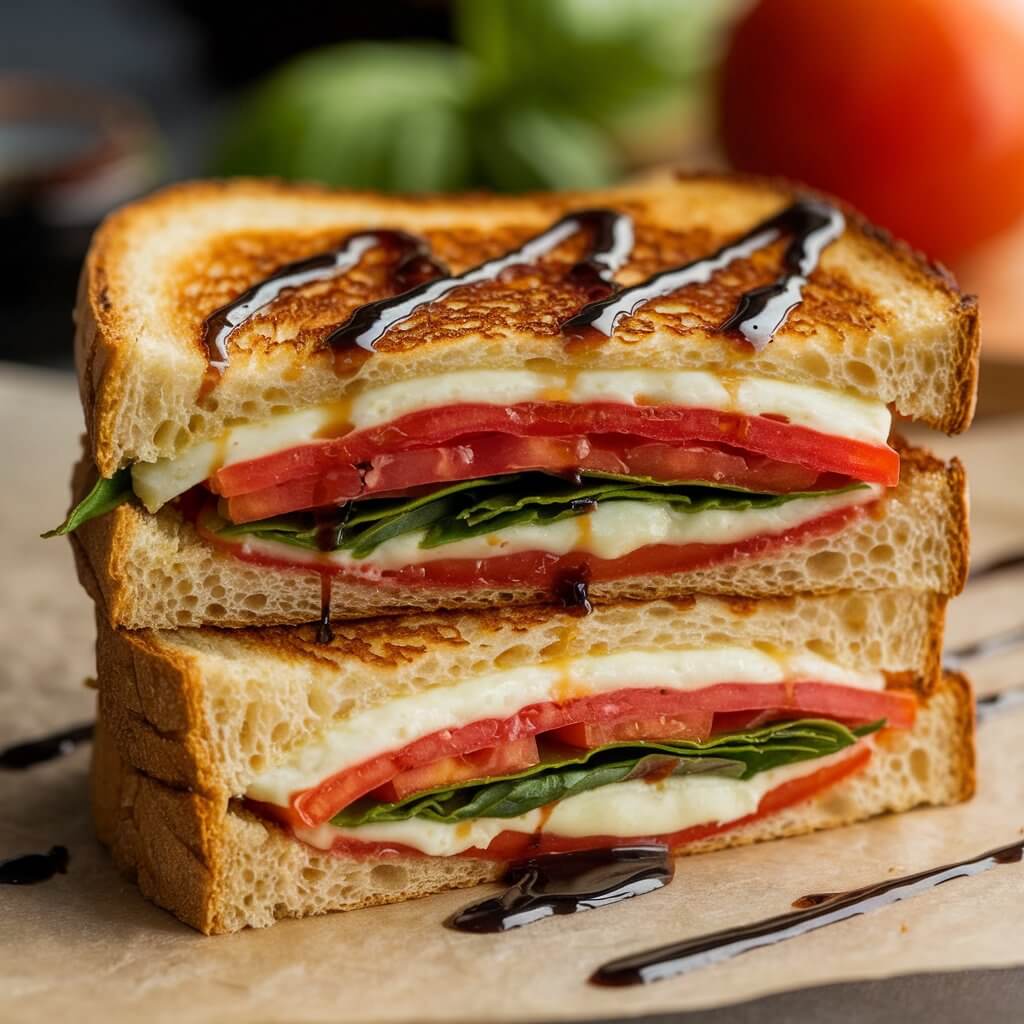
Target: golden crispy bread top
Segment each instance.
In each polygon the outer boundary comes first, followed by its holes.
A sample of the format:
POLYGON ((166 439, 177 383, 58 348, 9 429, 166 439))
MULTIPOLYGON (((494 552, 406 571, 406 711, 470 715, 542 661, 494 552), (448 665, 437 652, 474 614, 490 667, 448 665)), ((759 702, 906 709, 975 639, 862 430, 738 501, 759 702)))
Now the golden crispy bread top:
POLYGON ((77 312, 76 357, 94 460, 106 476, 126 462, 169 456, 198 438, 216 436, 226 423, 264 418, 275 411, 335 400, 349 389, 463 369, 518 368, 538 360, 564 366, 675 368, 754 374, 833 388, 891 403, 903 414, 951 431, 965 428, 973 410, 978 343, 977 307, 973 297, 961 295, 946 272, 844 208, 846 231, 825 249, 796 307, 763 351, 717 329, 733 312, 741 293, 779 278, 785 238, 714 273, 711 279, 651 302, 620 322, 611 338, 595 346, 570 346, 558 326, 594 297, 566 274, 591 241, 585 232, 572 237, 534 264, 509 269, 497 280, 465 287, 418 311, 377 340, 372 357, 362 348, 337 361, 325 340, 358 306, 396 293, 390 272, 394 255, 375 250, 342 275, 285 292, 230 333, 228 368, 208 393, 204 320, 287 263, 323 252, 353 233, 393 228, 426 238, 435 254, 455 274, 511 251, 570 212, 603 207, 632 217, 636 244, 615 282, 628 287, 659 271, 709 255, 806 194, 780 182, 729 176, 668 176, 598 192, 516 197, 471 196, 399 198, 261 181, 199 182, 170 188, 112 214, 97 233, 87 261, 77 312))
MULTIPOLYGON (((316 189, 252 182, 179 186, 148 200, 151 214, 186 203, 209 204, 209 231, 199 247, 180 252, 161 267, 160 318, 175 338, 201 352, 204 318, 285 264, 332 248, 353 231, 396 227, 424 236, 436 256, 456 274, 514 249, 569 211, 603 205, 631 215, 637 236, 629 261, 616 277, 627 286, 663 269, 700 258, 792 201, 795 191, 770 184, 695 178, 653 188, 513 199, 470 197, 403 199, 334 194, 316 189), (227 198, 274 201, 301 209, 307 203, 322 204, 327 221, 335 204, 337 226, 305 226, 300 218, 289 229, 262 227, 256 208, 251 226, 218 228, 216 203, 227 198)), ((589 299, 583 288, 567 279, 567 271, 583 253, 587 239, 578 234, 536 264, 507 271, 498 281, 473 285, 419 311, 376 343, 379 353, 397 353, 474 338, 508 338, 526 335, 550 340, 552 347, 563 348, 558 325, 589 299)), ((850 265, 851 256, 894 259, 900 273, 916 285, 955 296, 951 280, 943 271, 852 218, 844 238, 829 248, 778 338, 789 342, 821 331, 839 333, 883 330, 893 317, 879 291, 850 265)), ((325 337, 361 304, 393 295, 387 253, 375 250, 348 273, 286 293, 233 332, 232 352, 261 351, 288 345, 308 356, 322 348, 325 337)), ((679 337, 713 332, 734 309, 738 295, 779 275, 783 239, 667 299, 654 302, 623 321, 615 331, 614 343, 633 344, 655 333, 679 337)))

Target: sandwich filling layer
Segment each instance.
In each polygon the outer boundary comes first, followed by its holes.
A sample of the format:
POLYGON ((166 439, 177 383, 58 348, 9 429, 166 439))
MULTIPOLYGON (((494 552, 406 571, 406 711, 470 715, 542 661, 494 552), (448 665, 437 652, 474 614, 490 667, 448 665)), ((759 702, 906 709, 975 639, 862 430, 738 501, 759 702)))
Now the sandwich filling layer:
POLYGON ((459 823, 446 823, 419 818, 365 825, 353 828, 326 823, 317 827, 296 826, 293 830, 294 837, 318 849, 353 852, 357 845, 372 845, 373 852, 395 847, 431 856, 455 856, 471 851, 484 855, 500 837, 513 847, 513 836, 526 838, 538 849, 556 850, 561 840, 665 838, 705 826, 721 830, 757 815, 765 796, 789 784, 808 779, 826 769, 847 768, 851 771, 866 764, 871 742, 867 737, 840 752, 763 771, 749 779, 710 774, 626 781, 566 798, 550 807, 542 807, 511 818, 481 818, 459 823))
POLYGON ((854 671, 808 651, 782 651, 769 645, 709 647, 641 650, 557 659, 495 671, 360 709, 299 746, 251 780, 244 797, 251 808, 290 827, 297 837, 325 849, 353 843, 371 847, 392 844, 424 853, 452 855, 472 850, 499 857, 511 834, 556 836, 575 841, 589 837, 666 835, 709 823, 727 823, 757 812, 765 795, 849 757, 860 757, 868 736, 883 726, 909 729, 915 717, 916 699, 906 691, 887 690, 883 673, 854 671))
POLYGON ((555 403, 565 405, 610 404, 629 407, 661 406, 726 412, 747 417, 769 416, 809 431, 884 448, 892 422, 885 404, 815 387, 756 377, 723 378, 710 372, 632 369, 579 371, 572 374, 526 370, 462 371, 370 388, 349 400, 279 415, 265 421, 232 427, 219 438, 195 443, 175 457, 133 466, 134 491, 151 511, 221 471, 333 436, 379 428, 420 411, 486 404, 504 407, 528 403, 555 403))
MULTIPOLYGON (((379 519, 360 532, 350 518, 347 547, 325 550, 316 523, 296 517, 234 527, 210 515, 201 520, 200 529, 210 540, 225 546, 242 559, 265 564, 303 566, 370 579, 451 560, 472 564, 474 575, 488 580, 487 561, 534 553, 543 556, 501 573, 495 582, 536 578, 537 568, 556 572, 565 556, 589 556, 591 580, 631 574, 630 555, 653 547, 677 549, 689 568, 712 563, 736 546, 758 538, 766 541, 812 525, 840 527, 848 517, 835 514, 854 512, 879 499, 883 490, 875 484, 858 488, 776 502, 755 502, 736 494, 696 503, 674 502, 671 495, 630 500, 629 493, 594 501, 587 511, 578 512, 572 505, 589 499, 567 496, 562 505, 551 499, 536 515, 522 515, 523 506, 480 518, 481 531, 468 515, 437 527, 417 528, 414 514, 424 505, 408 510, 409 531, 386 536, 379 519), (374 544, 373 529, 385 538, 374 544), (563 507, 570 514, 558 516, 563 507)), ((662 571, 671 571, 678 557, 667 551, 658 552, 662 571)), ((401 528, 400 507, 391 515, 391 531, 401 528)), ((507 499, 510 507, 521 499, 507 499)))
POLYGON ((324 574, 343 573, 355 581, 466 587, 519 585, 558 589, 564 570, 603 580, 687 571, 795 542, 800 535, 836 532, 898 480, 899 456, 886 443, 891 417, 885 405, 834 391, 756 377, 723 377, 703 371, 601 370, 556 371, 550 368, 456 372, 372 388, 335 403, 233 427, 218 439, 190 445, 178 457, 124 470, 116 480, 100 481, 60 530, 65 531, 125 500, 139 500, 151 511, 172 500, 207 540, 246 560, 277 567, 311 566, 324 574))

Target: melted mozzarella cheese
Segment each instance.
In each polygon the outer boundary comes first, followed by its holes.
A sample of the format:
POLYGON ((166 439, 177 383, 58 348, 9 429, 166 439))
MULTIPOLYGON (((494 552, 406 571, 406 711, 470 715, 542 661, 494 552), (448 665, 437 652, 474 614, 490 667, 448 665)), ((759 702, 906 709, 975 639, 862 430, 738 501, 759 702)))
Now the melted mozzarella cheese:
POLYGON ((312 788, 338 772, 382 754, 401 749, 417 739, 445 729, 456 729, 485 719, 507 719, 531 704, 562 701, 625 689, 658 687, 687 693, 720 683, 765 684, 804 680, 835 683, 878 691, 885 687, 881 673, 851 671, 810 652, 771 652, 735 646, 653 651, 628 651, 515 667, 390 700, 355 713, 327 730, 321 737, 292 752, 287 759, 256 776, 245 793, 246 797, 287 807, 291 794, 312 788))
MULTIPOLYGON (((353 398, 347 417, 355 430, 377 426, 418 410, 472 403, 501 405, 544 400, 576 403, 665 404, 757 415, 769 414, 786 418, 790 423, 832 435, 884 446, 887 440, 892 418, 885 404, 818 387, 754 377, 724 379, 710 372, 637 369, 580 371, 573 374, 524 370, 459 371, 368 388, 353 398)), ((328 405, 277 415, 263 422, 232 427, 219 439, 197 442, 175 457, 135 465, 132 469, 134 489, 150 512, 224 467, 315 441, 320 434, 338 423, 338 405, 328 405)))
POLYGON ((295 836, 312 847, 329 851, 337 840, 404 845, 432 856, 452 856, 471 848, 484 849, 502 832, 555 835, 567 838, 598 836, 634 837, 667 835, 703 824, 728 824, 756 812, 763 796, 772 789, 850 757, 858 747, 852 747, 828 756, 770 769, 745 780, 704 775, 673 777, 652 783, 636 779, 584 792, 557 803, 548 814, 540 808, 513 818, 482 818, 451 825, 419 818, 387 823, 374 823, 348 828, 324 824, 314 828, 296 827, 295 836))
POLYGON ((560 556, 583 551, 602 559, 618 559, 649 545, 730 544, 761 536, 774 536, 845 507, 862 505, 879 497, 883 489, 874 484, 854 491, 792 500, 776 507, 740 510, 711 509, 695 512, 677 511, 664 502, 618 500, 599 504, 592 513, 551 523, 528 523, 430 548, 419 547, 425 535, 423 531, 410 532, 383 542, 368 555, 356 559, 347 551, 321 552, 251 536, 237 542, 244 553, 300 564, 328 564, 358 572, 361 577, 373 578, 383 572, 445 559, 484 559, 534 550, 560 556))

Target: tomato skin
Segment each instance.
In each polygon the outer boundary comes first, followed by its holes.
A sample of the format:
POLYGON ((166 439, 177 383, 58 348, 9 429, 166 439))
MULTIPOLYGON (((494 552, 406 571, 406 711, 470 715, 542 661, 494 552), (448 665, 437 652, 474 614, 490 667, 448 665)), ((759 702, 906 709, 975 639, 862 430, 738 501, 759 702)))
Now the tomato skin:
POLYGON ((831 192, 853 203, 865 214, 936 258, 950 261, 1012 224, 1024 211, 1024 33, 1007 17, 1000 17, 990 1, 970 0, 760 0, 735 25, 718 78, 717 104, 718 131, 730 161, 738 169, 785 176, 831 192))
POLYGON ((698 481, 775 493, 824 489, 847 483, 847 479, 759 456, 735 454, 709 446, 676 446, 607 436, 593 442, 583 437, 539 438, 484 434, 444 448, 418 449, 377 456, 361 469, 346 465, 317 476, 288 481, 260 490, 226 498, 227 516, 235 523, 252 522, 301 510, 341 504, 357 497, 386 497, 417 492, 432 485, 491 477, 532 470, 568 474, 582 470, 647 477, 668 481, 698 481))
POLYGON ((383 802, 396 802, 411 794, 463 781, 512 774, 537 764, 540 758, 535 737, 527 737, 497 746, 439 760, 432 763, 404 771, 373 792, 371 796, 383 802))
MULTIPOLYGON (((548 853, 556 853, 640 843, 661 843, 676 851, 691 843, 730 831, 812 798, 865 768, 870 760, 872 752, 870 747, 862 746, 854 749, 850 756, 800 778, 784 783, 765 794, 754 814, 724 824, 708 823, 667 835, 642 837, 599 836, 571 838, 548 834, 533 834, 502 832, 484 849, 470 848, 457 856, 507 862, 548 853)), ((348 857, 425 856, 422 852, 414 848, 397 844, 366 843, 346 838, 336 841, 330 852, 348 857)))
POLYGON ((858 722, 886 719, 892 728, 911 728, 916 712, 916 699, 909 691, 866 691, 834 684, 807 682, 769 684, 717 684, 694 691, 675 691, 662 688, 634 688, 556 703, 550 702, 528 706, 506 719, 489 719, 427 735, 402 748, 341 771, 313 788, 291 795, 291 808, 302 824, 318 826, 359 798, 379 788, 401 773, 447 758, 497 746, 580 723, 644 719, 663 715, 730 712, 780 708, 795 714, 858 722))
POLYGON ((615 742, 633 740, 637 741, 665 739, 704 741, 710 735, 714 716, 712 710, 682 713, 666 714, 640 719, 629 717, 615 721, 581 722, 551 731, 550 737, 562 743, 584 749, 591 749, 615 742))
MULTIPOLYGON (((331 441, 322 441, 222 468, 209 481, 212 491, 229 498, 271 489, 299 479, 308 492, 303 500, 327 504, 368 492, 355 489, 354 467, 388 455, 418 449, 452 448, 449 459, 457 456, 450 442, 488 435, 585 441, 597 434, 629 438, 628 446, 639 447, 638 439, 674 445, 727 447, 735 456, 753 452, 777 463, 793 464, 820 474, 828 473, 893 487, 899 480, 899 455, 890 448, 833 436, 765 417, 668 406, 633 406, 610 404, 524 403, 512 406, 464 405, 410 413, 383 427, 359 431, 331 441), (316 481, 333 472, 343 475, 318 492, 316 481)), ((807 478, 785 490, 806 489, 807 478)), ((436 474, 435 480, 471 478, 436 474)), ((572 465, 572 453, 562 456, 572 465)))

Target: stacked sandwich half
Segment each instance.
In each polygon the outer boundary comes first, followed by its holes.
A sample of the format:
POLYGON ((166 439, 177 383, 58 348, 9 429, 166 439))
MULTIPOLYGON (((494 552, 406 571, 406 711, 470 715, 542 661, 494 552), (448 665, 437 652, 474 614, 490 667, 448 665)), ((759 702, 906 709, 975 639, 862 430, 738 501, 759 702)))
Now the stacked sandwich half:
POLYGON ((396 199, 245 181, 178 186, 115 213, 95 236, 77 308, 77 356, 88 435, 68 522, 81 580, 97 603, 99 708, 92 791, 98 834, 149 897, 206 933, 397 900, 498 877, 511 859, 645 839, 685 854, 845 824, 884 812, 963 800, 973 791, 972 700, 965 680, 940 672, 945 601, 962 587, 968 555, 963 471, 894 439, 894 412, 955 433, 972 418, 978 340, 976 308, 939 269, 837 205, 769 182, 704 177, 658 181, 604 192, 519 198, 396 199))

